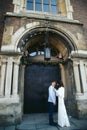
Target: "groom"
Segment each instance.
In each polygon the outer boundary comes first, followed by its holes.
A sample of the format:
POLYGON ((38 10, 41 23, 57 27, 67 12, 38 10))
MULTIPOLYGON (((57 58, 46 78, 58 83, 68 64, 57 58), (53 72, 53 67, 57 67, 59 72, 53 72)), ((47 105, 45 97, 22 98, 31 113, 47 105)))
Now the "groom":
POLYGON ((56 95, 54 89, 56 86, 56 81, 53 81, 51 85, 48 90, 48 96, 49 110, 49 124, 53 126, 56 126, 57 122, 56 124, 53 119, 54 108, 56 104, 56 95))

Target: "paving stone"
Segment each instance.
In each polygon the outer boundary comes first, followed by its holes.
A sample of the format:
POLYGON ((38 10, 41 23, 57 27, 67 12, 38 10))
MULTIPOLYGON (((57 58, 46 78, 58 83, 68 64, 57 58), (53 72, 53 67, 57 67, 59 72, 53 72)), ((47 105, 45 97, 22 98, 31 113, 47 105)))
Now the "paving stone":
POLYGON ((52 128, 48 127, 50 128, 46 128, 36 129, 39 130, 59 130, 55 127, 50 127, 52 128))
POLYGON ((15 126, 9 126, 5 127, 5 129, 3 130, 15 130, 15 126))
POLYGON ((36 128, 34 124, 33 125, 31 124, 21 124, 23 125, 18 125, 16 129, 17 130, 36 130, 36 128))
POLYGON ((50 126, 46 123, 42 123, 40 124, 36 124, 36 128, 39 129, 44 128, 44 129, 49 127, 50 126))
POLYGON ((46 114, 32 114, 34 115, 30 114, 32 115, 28 114, 30 115, 25 115, 23 118, 23 120, 21 124, 16 126, 16 129, 15 128, 15 126, 10 126, 6 127, 2 126, 4 127, 0 127, 0 130, 82 130, 87 130, 87 120, 80 120, 73 118, 68 119, 70 120, 70 125, 72 126, 68 127, 62 127, 64 128, 60 127, 57 127, 59 128, 52 126, 50 126, 48 122, 48 117, 47 119, 48 115, 46 114))
POLYGON ((0 127, 0 130, 4 130, 4 128, 2 127, 0 127))

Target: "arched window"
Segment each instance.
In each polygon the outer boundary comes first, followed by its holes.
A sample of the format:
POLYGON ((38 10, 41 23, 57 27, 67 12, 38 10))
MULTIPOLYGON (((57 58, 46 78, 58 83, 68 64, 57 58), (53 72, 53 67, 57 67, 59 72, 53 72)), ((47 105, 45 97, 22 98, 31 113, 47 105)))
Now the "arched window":
POLYGON ((27 0, 27 8, 26 6, 27 10, 38 11, 52 13, 53 14, 57 14, 58 12, 57 4, 56 0, 27 0))

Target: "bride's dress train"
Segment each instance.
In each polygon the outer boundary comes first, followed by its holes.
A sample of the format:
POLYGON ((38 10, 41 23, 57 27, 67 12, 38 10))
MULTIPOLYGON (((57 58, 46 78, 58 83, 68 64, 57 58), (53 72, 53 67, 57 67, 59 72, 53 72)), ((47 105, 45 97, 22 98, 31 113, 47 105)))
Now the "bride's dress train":
POLYGON ((62 127, 66 126, 67 127, 71 126, 70 125, 70 124, 66 110, 64 102, 64 87, 60 87, 57 91, 56 89, 56 94, 58 97, 58 125, 62 127))

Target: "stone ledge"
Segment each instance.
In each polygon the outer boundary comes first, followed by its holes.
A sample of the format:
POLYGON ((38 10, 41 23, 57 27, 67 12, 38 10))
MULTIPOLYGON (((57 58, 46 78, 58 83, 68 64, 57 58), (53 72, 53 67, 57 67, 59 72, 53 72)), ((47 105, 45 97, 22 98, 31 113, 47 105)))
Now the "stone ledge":
POLYGON ((24 54, 21 52, 8 51, 2 51, 1 53, 0 51, 0 55, 3 55, 10 56, 8 55, 13 56, 20 55, 20 56, 24 54))
POLYGON ((8 12, 7 11, 6 16, 18 17, 25 18, 32 18, 41 19, 53 21, 61 22, 68 23, 75 24, 84 25, 82 23, 77 20, 69 19, 66 17, 61 16, 57 15, 47 14, 40 13, 30 12, 26 12, 14 13, 8 12))
POLYGON ((19 103, 20 101, 19 96, 14 96, 16 97, 0 97, 0 105, 1 103, 4 104, 2 103, 6 104, 15 103, 19 103))
POLYGON ((76 93, 75 98, 76 96, 76 100, 80 101, 83 100, 87 100, 87 93, 76 93))
POLYGON ((74 58, 87 58, 87 51, 85 50, 79 50, 75 51, 72 51, 71 53, 71 57, 74 58))

